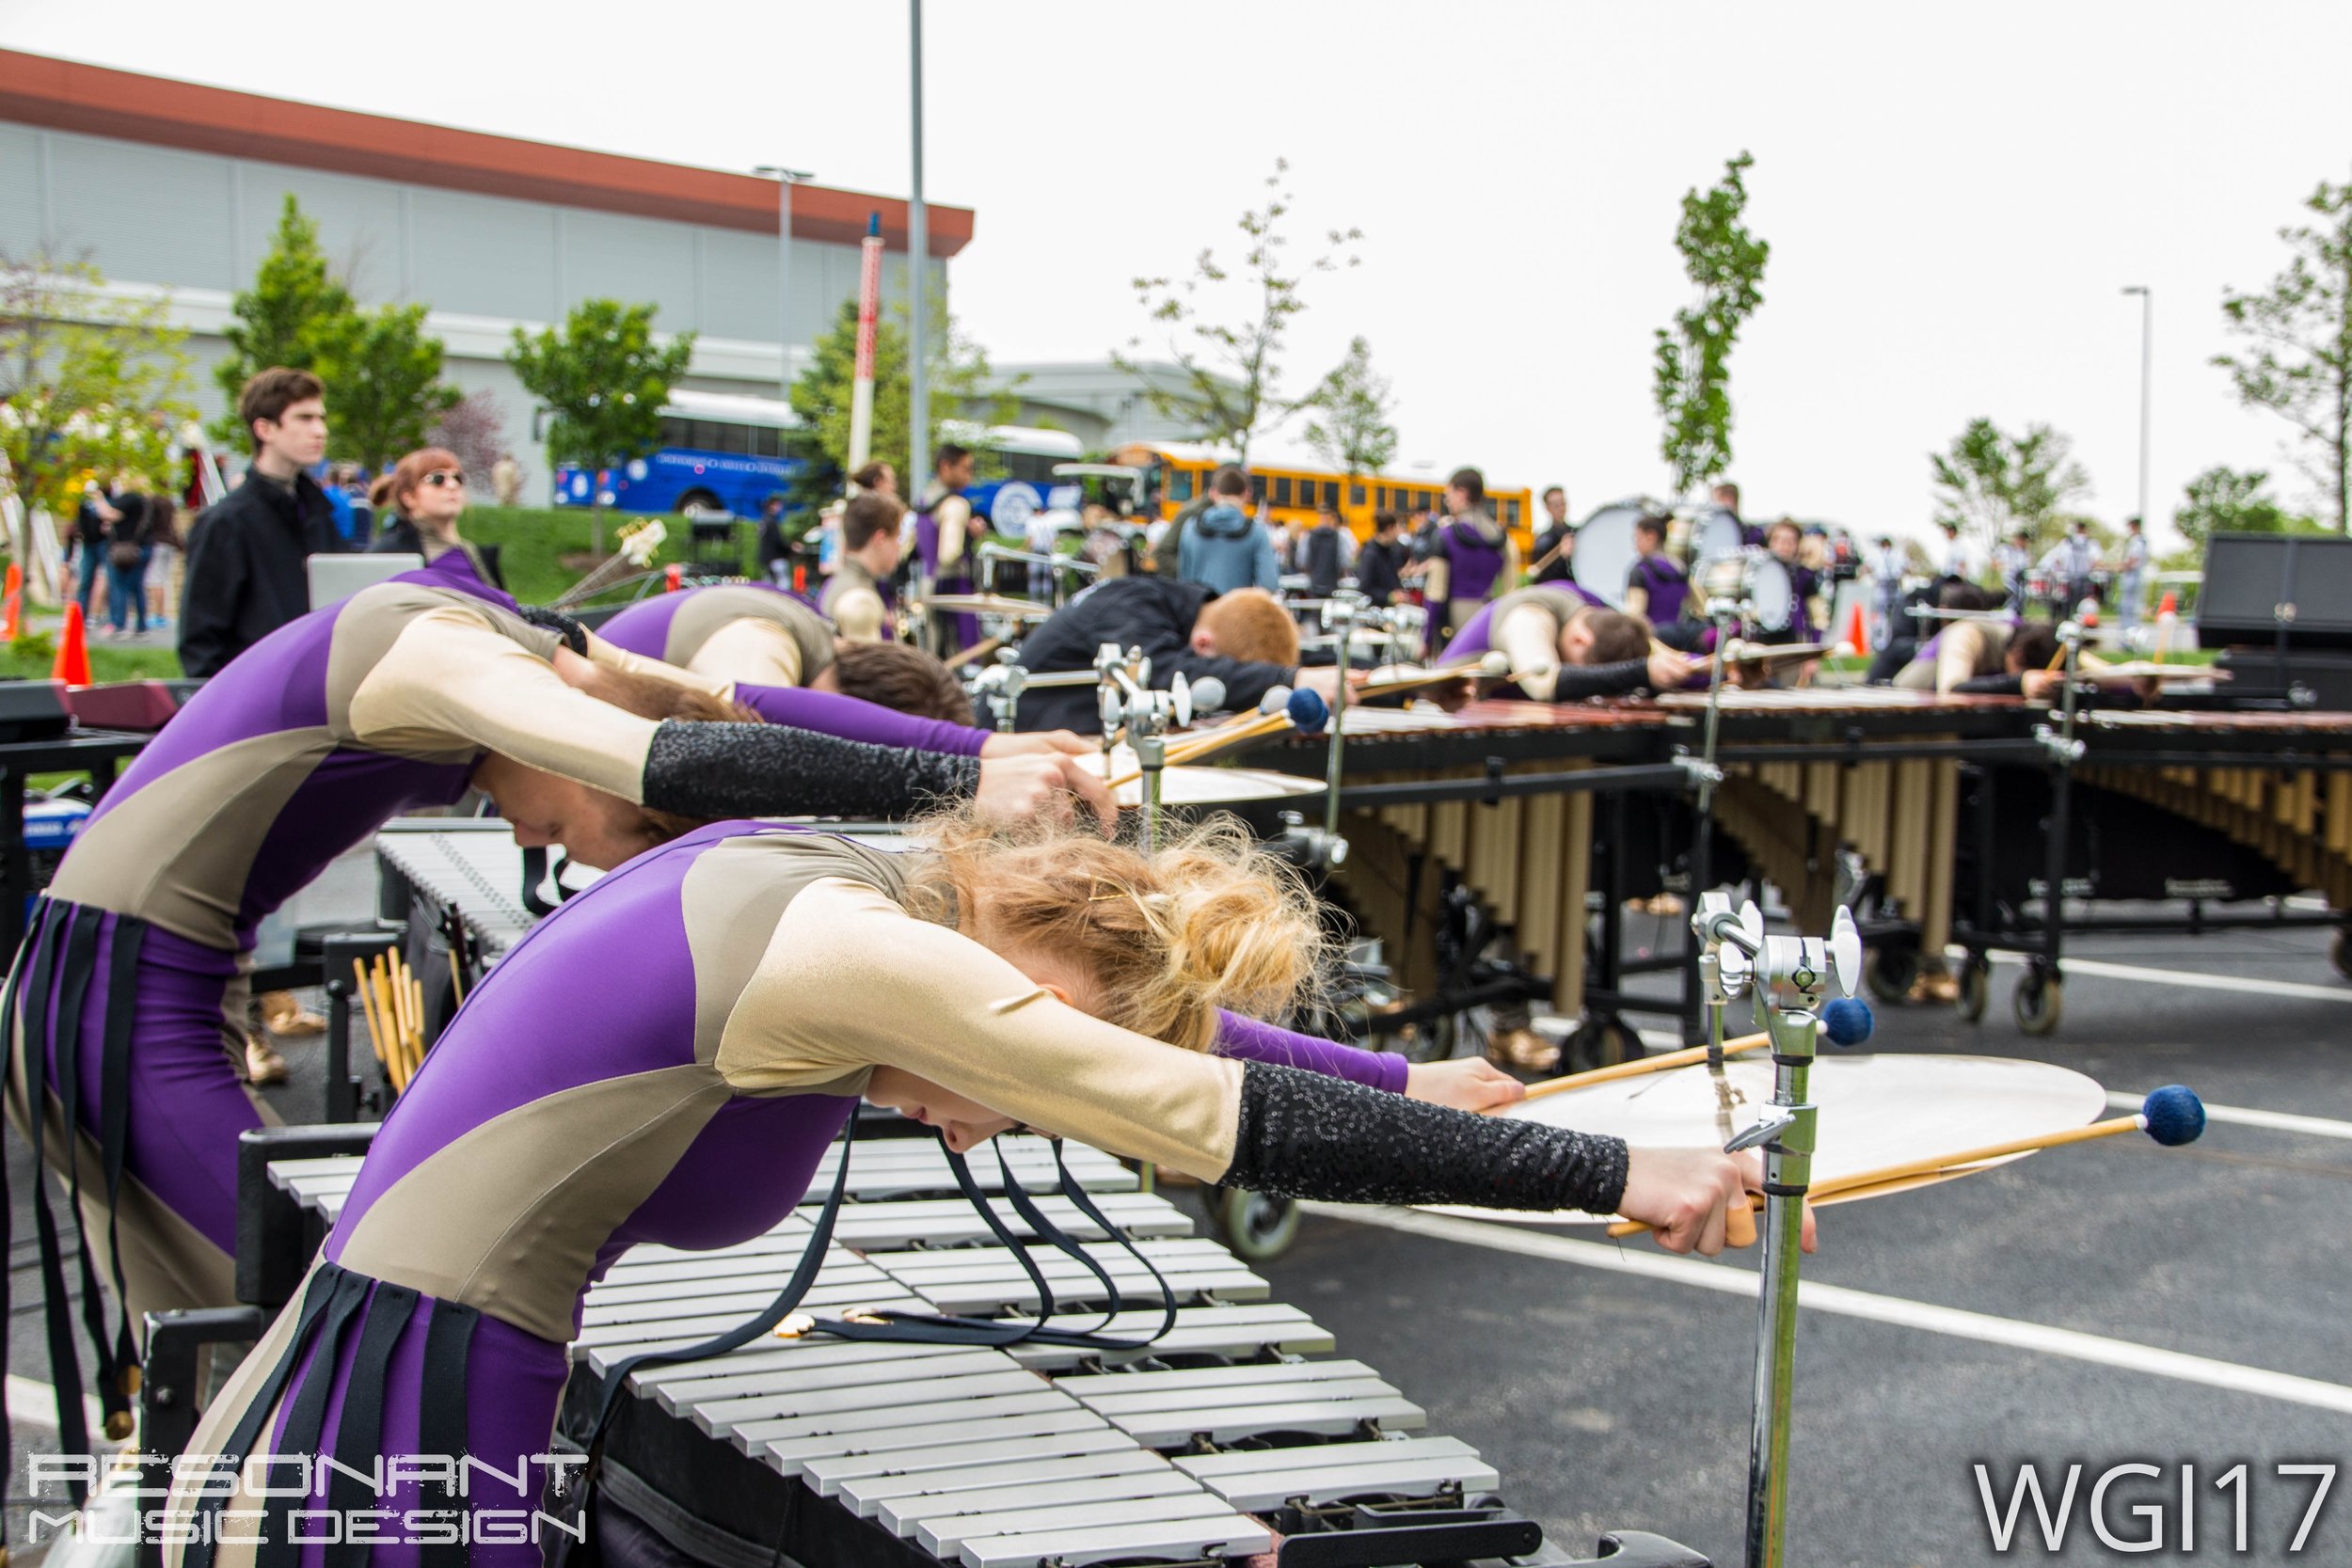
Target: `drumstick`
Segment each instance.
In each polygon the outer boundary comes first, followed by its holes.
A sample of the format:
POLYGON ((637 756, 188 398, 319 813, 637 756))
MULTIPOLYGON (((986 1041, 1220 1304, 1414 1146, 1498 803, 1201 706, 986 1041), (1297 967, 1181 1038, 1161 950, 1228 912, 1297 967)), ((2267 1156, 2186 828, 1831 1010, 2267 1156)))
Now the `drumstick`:
POLYGON ((356 975, 358 994, 373 1053, 380 1064, 384 1061, 383 1030, 378 1021, 374 1002, 374 997, 365 964, 360 958, 355 957, 352 961, 356 975))
MULTIPOLYGON (((1543 1081, 1529 1086, 1524 1099, 1531 1101, 1562 1092, 1706 1062, 1711 1051, 1703 1045, 1543 1081)), ((1837 999, 1826 1005, 1816 1027, 1835 1047, 1849 1048, 1867 1042, 1874 1029, 1874 1017, 1867 1005, 1858 999, 1837 999)), ((1756 1033, 1726 1040, 1722 1051, 1726 1057, 1762 1048, 1772 1043, 1769 1033, 1756 1033)))
POLYGON ((424 1050, 421 1029, 424 1013, 423 996, 421 981, 411 973, 409 982, 411 1007, 411 1025, 407 1042, 409 1050, 408 1070, 411 1081, 421 1067, 424 1050))
MULTIPOLYGON (((2176 1084, 2148 1093, 2139 1112, 2089 1125, 1876 1168, 1814 1183, 1808 1196, 1822 1198, 1899 1184, 1920 1178, 1958 1174, 1989 1162, 2136 1131, 2144 1132, 2161 1146, 2175 1147, 2196 1141, 2203 1130, 2206 1116, 2197 1094, 2176 1084)), ((1611 1237, 1629 1236, 1652 1227, 1643 1221, 1622 1221, 1608 1227, 1611 1237)), ((1751 1208, 1759 1207, 1762 1195, 1751 1194, 1751 1208)))
POLYGON ((386 956, 379 953, 371 968, 369 978, 374 1012, 382 1021, 384 1028, 383 1066, 396 1096, 405 1084, 405 1074, 397 1045, 396 1013, 391 997, 386 956))
POLYGON ((955 655, 946 661, 948 668, 955 669, 985 657, 1001 646, 1004 641, 1003 637, 991 637, 955 655))

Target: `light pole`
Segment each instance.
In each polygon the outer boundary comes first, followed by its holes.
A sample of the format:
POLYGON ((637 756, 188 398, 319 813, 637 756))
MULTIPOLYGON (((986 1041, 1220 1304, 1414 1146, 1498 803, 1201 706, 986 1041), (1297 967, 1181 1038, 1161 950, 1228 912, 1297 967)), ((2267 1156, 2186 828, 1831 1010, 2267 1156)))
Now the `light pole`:
POLYGON ((780 397, 788 401, 793 378, 789 359, 791 307, 790 293, 790 243, 792 195, 794 183, 811 179, 811 172, 765 164, 755 168, 755 174, 775 178, 779 185, 779 240, 780 368, 779 378, 780 397))
POLYGON ((912 120, 912 170, 909 210, 910 349, 909 356, 911 451, 906 494, 918 495, 933 467, 929 439, 928 335, 928 226, 923 183, 923 91, 922 0, 910 0, 910 61, 912 120))
POLYGON ((2150 439, 2152 395, 2152 371, 2153 293, 2151 287, 2136 285, 2123 288, 2122 294, 2140 296, 2143 308, 2138 485, 2138 515, 2144 531, 2149 526, 2150 439))

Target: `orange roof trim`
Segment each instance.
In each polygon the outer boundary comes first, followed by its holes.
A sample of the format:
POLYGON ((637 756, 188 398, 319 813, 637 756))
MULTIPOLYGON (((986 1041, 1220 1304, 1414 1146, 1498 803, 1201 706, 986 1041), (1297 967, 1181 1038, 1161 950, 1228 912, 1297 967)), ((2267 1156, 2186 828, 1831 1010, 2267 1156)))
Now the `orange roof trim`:
MULTIPOLYGON (((313 105, 0 49, 0 119, 53 129, 418 184, 773 234, 777 217, 777 186, 767 178, 621 156, 313 105)), ((868 214, 878 212, 886 246, 901 253, 909 247, 907 201, 805 183, 794 192, 792 232, 799 238, 853 245, 864 237, 868 214)), ((927 205, 929 252, 941 259, 959 253, 973 236, 975 214, 965 207, 927 205)))

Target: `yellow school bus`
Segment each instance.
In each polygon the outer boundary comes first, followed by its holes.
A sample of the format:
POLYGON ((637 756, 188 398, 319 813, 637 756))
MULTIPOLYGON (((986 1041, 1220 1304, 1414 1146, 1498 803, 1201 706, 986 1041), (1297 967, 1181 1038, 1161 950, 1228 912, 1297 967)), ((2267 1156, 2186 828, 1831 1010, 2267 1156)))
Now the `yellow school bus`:
MULTIPOLYGON (((1408 523, 1416 513, 1445 510, 1445 484, 1442 477, 1353 476, 1280 463, 1253 461, 1247 470, 1264 495, 1270 520, 1302 528, 1313 526, 1319 506, 1331 504, 1359 541, 1370 536, 1375 512, 1392 511, 1408 523)), ((1152 514, 1166 520, 1204 491, 1213 472, 1232 455, 1210 447, 1172 443, 1134 443, 1117 450, 1109 461, 1144 471, 1144 493, 1156 500, 1152 514)), ((1498 487, 1490 483, 1486 493, 1490 511, 1518 545, 1521 561, 1532 559, 1533 531, 1532 491, 1498 487)))

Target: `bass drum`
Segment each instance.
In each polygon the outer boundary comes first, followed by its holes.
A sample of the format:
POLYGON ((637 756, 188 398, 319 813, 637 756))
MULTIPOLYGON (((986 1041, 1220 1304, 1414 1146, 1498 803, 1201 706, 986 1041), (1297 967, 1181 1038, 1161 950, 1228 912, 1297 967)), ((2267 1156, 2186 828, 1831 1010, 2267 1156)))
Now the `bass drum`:
POLYGON ((1688 532, 1688 546, 1693 566, 1703 566, 1713 561, 1739 556, 1747 546, 1745 533, 1738 517, 1727 510, 1720 507, 1707 507, 1692 515, 1688 532))
POLYGON ((1629 573, 1638 556, 1634 539, 1634 523, 1646 510, 1636 502, 1623 501, 1597 509, 1578 530, 1570 563, 1573 581, 1614 610, 1623 608, 1629 573))

